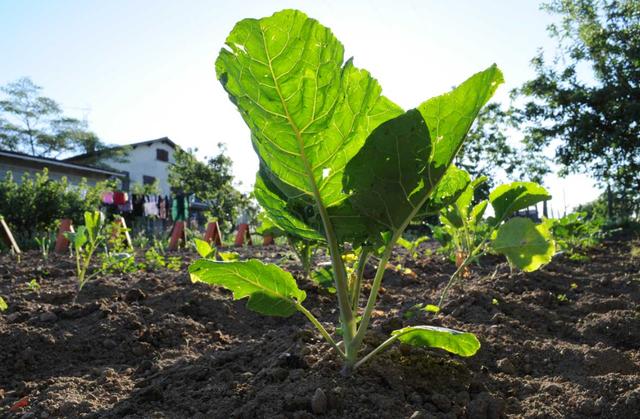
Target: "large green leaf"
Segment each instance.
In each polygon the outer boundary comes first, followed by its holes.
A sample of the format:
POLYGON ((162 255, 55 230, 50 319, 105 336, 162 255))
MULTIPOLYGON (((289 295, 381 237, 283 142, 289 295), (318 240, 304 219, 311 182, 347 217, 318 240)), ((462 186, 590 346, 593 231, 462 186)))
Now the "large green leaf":
POLYGON ((547 225, 543 224, 536 225, 533 221, 527 218, 516 217, 506 222, 498 229, 496 237, 492 243, 493 250, 506 256, 509 262, 526 272, 534 271, 543 265, 550 262, 555 252, 555 245, 547 225))
POLYGON ((514 183, 500 185, 491 192, 489 199, 494 210, 495 215, 496 225, 515 212, 551 198, 551 196, 543 187, 536 183, 532 182, 512 182, 514 183))
POLYGON ((249 298, 247 307, 252 310, 267 315, 287 317, 295 313, 297 304, 302 302, 306 297, 305 292, 299 289, 291 274, 272 264, 265 264, 258 260, 254 260, 231 262, 220 262, 204 259, 200 259, 193 263, 189 268, 190 275, 193 282, 201 281, 209 284, 221 286, 233 292, 234 299, 249 298))
POLYGON ((465 357, 473 356, 480 348, 480 343, 474 334, 441 327, 431 326, 409 326, 392 332, 392 336, 397 336, 399 341, 413 346, 434 348, 438 348, 465 357))
POLYGON ((196 249, 197 253, 203 258, 208 258, 215 257, 216 252, 216 248, 212 247, 210 243, 204 240, 197 238, 193 239, 196 249))
POLYGON ((453 165, 448 168, 443 177, 427 201, 424 211, 427 214, 436 214, 446 207, 458 201, 463 193, 464 194, 469 187, 470 183, 470 178, 467 172, 453 165))
POLYGON ((280 237, 285 235, 285 231, 274 222, 267 212, 260 212, 257 217, 260 226, 256 229, 256 233, 265 236, 269 235, 273 237, 280 237))
POLYGON ((430 180, 425 178, 427 165, 431 151, 428 128, 419 112, 413 109, 398 117, 384 123, 374 130, 361 150, 348 164, 345 179, 345 190, 351 194, 350 200, 358 211, 380 224, 387 230, 395 231, 401 228, 410 212, 424 204, 425 195, 432 190, 435 184, 425 184, 430 180))
POLYGON ((254 189, 255 196, 262 208, 266 211, 271 222, 287 233, 294 236, 309 240, 315 240, 320 241, 325 238, 302 220, 296 217, 293 211, 287 208, 287 202, 272 190, 273 186, 269 187, 268 182, 265 181, 259 172, 256 177, 254 189))
POLYGON ((436 178, 447 169, 459 150, 467 133, 480 110, 492 96, 499 85, 504 82, 502 73, 495 64, 487 69, 472 76, 450 92, 430 99, 421 104, 418 108, 428 126, 433 144, 432 151, 431 164, 429 168, 432 178, 436 178))
POLYGON ((216 62, 216 71, 220 80, 251 130, 254 147, 279 190, 288 198, 328 207, 340 204, 347 197, 342 191, 342 176, 346 164, 358 151, 371 131, 379 124, 401 113, 401 109, 382 95, 380 87, 367 71, 355 68, 351 61, 343 62, 343 47, 330 30, 299 11, 285 10, 261 19, 245 19, 238 22, 226 40, 227 49, 222 49, 216 62))
POLYGON ((424 102, 417 108, 384 123, 374 130, 356 156, 348 163, 344 179, 345 189, 351 196, 350 201, 357 210, 385 229, 396 230, 406 224, 411 217, 415 216, 445 174, 478 112, 491 96, 502 81, 502 75, 495 65, 473 76, 451 92, 424 102))
POLYGON ((91 212, 87 210, 84 214, 85 224, 87 234, 90 242, 95 242, 98 236, 103 225, 104 215, 99 211, 95 211, 91 212))

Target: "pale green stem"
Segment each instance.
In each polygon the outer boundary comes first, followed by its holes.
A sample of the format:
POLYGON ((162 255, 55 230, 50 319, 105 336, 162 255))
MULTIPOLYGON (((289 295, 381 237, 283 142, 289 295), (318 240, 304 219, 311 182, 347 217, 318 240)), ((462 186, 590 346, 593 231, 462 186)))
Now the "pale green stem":
POLYGON ((354 369, 356 369, 365 363, 374 356, 385 349, 393 343, 398 339, 400 335, 396 335, 390 337, 377 347, 366 355, 361 359, 354 365, 354 369))
POLYGON ((379 263, 372 285, 368 300, 359 326, 353 341, 354 346, 358 349, 363 339, 369 324, 370 319, 377 299, 378 293, 387 264, 393 250, 393 248, 402 230, 403 229, 399 229, 392 238, 385 249, 379 263))
POLYGON ((330 335, 324 327, 315 317, 312 313, 305 308, 305 307, 298 303, 296 304, 296 308, 307 317, 318 330, 325 339, 338 353, 343 359, 347 357, 345 354, 340 348, 336 342, 332 339, 330 335))
POLYGON ((357 264, 356 277, 356 281, 352 289, 352 302, 352 310, 356 316, 359 303, 359 297, 360 297, 363 278, 365 268, 371 253, 367 249, 363 248, 359 257, 357 264))

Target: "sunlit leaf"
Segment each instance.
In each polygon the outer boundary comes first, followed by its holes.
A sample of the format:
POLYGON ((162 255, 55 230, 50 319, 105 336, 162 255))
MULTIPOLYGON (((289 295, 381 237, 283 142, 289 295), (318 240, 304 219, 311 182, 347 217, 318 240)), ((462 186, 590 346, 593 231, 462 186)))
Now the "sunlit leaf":
POLYGON ((551 195, 543 187, 536 183, 532 182, 514 182, 508 184, 500 185, 490 193, 489 199, 494 210, 496 223, 501 223, 504 219, 517 211, 546 200, 551 199, 551 195))
POLYGON ((550 262, 555 252, 555 246, 551 235, 548 228, 545 224, 540 224, 536 225, 533 221, 527 218, 516 217, 508 221, 498 229, 495 239, 491 245, 493 250, 497 252, 505 255, 510 263, 527 272, 535 271, 543 265, 550 262))
POLYGON ((428 326, 410 326, 392 332, 392 336, 398 336, 398 340, 409 345, 420 347, 437 348, 465 357, 473 356, 480 348, 480 343, 473 333, 462 332, 455 330, 442 327, 428 326))
POLYGON ((246 261, 228 262, 219 262, 206 259, 200 259, 193 263, 189 268, 190 275, 193 282, 203 282, 213 285, 218 285, 230 290, 236 300, 248 297, 247 308, 262 314, 285 317, 290 316, 296 312, 296 305, 306 298, 305 292, 299 289, 291 274, 272 264, 266 265, 255 259, 246 261))

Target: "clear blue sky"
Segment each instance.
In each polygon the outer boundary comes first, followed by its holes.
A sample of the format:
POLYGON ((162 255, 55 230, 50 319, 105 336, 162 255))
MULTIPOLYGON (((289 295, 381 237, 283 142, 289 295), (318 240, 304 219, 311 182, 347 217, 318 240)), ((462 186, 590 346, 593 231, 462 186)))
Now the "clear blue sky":
MULTIPOLYGON (((407 109, 456 85, 470 75, 496 62, 505 74, 506 82, 497 95, 497 100, 506 101, 509 90, 533 76, 529 63, 538 48, 554 49, 544 29, 553 19, 540 10, 536 0, 448 1, 425 0, 419 1, 149 1, 18 1, 0 0, 0 85, 27 75, 44 88, 44 94, 60 102, 70 115, 88 119, 91 128, 106 142, 121 144, 167 136, 184 147, 198 147, 202 155, 215 153, 217 142, 224 142, 234 163, 234 173, 246 190, 252 183, 257 164, 249 139, 249 132, 215 78, 214 63, 217 53, 235 22, 245 17, 262 17, 284 8, 298 8, 330 27, 345 46, 347 56, 355 56, 355 65, 368 69, 380 82, 387 96, 407 109)), ((546 181, 554 196, 553 207, 559 209, 592 199, 597 195, 592 181, 583 175, 560 180, 553 176, 546 181)))

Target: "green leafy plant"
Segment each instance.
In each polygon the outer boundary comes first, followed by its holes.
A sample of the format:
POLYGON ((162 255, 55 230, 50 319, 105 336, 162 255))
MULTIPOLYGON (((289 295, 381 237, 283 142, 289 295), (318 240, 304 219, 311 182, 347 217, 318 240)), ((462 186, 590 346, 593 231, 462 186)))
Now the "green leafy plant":
POLYGON ((248 298, 247 307, 262 314, 287 317, 299 312, 306 316, 343 360, 346 375, 396 341, 423 347, 440 348, 462 356, 471 356, 480 348, 479 342, 473 334, 429 326, 413 326, 394 331, 386 342, 362 356, 363 340, 368 329, 386 267, 395 245, 409 223, 428 208, 432 210, 450 201, 469 181, 451 164, 477 114, 504 79, 495 65, 473 76, 448 93, 428 100, 406 112, 381 94, 381 88, 366 70, 356 68, 351 60, 343 62, 343 47, 330 30, 297 10, 286 10, 262 19, 245 19, 236 24, 216 62, 217 75, 250 129, 253 146, 259 156, 261 165, 255 184, 256 199, 278 227, 296 237, 319 242, 329 250, 338 306, 342 342, 336 342, 328 331, 303 304, 307 294, 300 290, 291 274, 274 265, 267 265, 258 260, 223 262, 202 258, 189 267, 192 280, 226 287, 232 291, 235 299, 248 298), (361 307, 362 278, 349 276, 342 258, 346 244, 360 251, 355 272, 361 272, 370 255, 376 254, 380 259, 365 302, 361 307))
POLYGON ((442 305, 449 289, 455 283, 467 272, 468 266, 482 256, 490 252, 504 255, 510 264, 526 272, 535 271, 551 260, 555 252, 555 244, 546 222, 537 224, 529 218, 513 217, 517 212, 530 206, 552 198, 542 186, 532 182, 516 182, 500 185, 490 192, 488 200, 483 200, 476 204, 472 203, 475 188, 484 182, 486 178, 480 178, 469 183, 453 203, 444 207, 440 212, 440 219, 445 229, 451 236, 455 245, 457 269, 450 279, 441 296, 438 304, 442 305), (485 220, 483 216, 489 204, 492 208, 495 215, 485 220))
POLYGON ((41 286, 34 277, 27 285, 27 286, 30 290, 34 292, 39 293, 41 286))
POLYGON ((182 257, 180 256, 169 256, 167 259, 166 265, 167 269, 174 271, 178 271, 181 270, 182 266, 182 257))
POLYGON ((80 292, 86 283, 102 271, 104 268, 96 271, 87 276, 91 261, 94 254, 99 247, 105 240, 105 235, 103 234, 104 224, 104 215, 98 211, 91 212, 87 211, 84 214, 85 225, 79 226, 75 232, 68 232, 64 235, 70 240, 76 260, 77 291, 73 300, 74 304, 80 292))
POLYGON ((101 264, 101 269, 103 272, 118 273, 129 273, 137 271, 140 268, 136 262, 134 249, 130 247, 124 238, 124 233, 130 230, 123 228, 121 224, 114 222, 105 226, 105 235, 104 252, 100 254, 101 264))
POLYGON ((159 253, 156 247, 151 247, 144 253, 145 261, 145 266, 148 271, 155 271, 160 269, 166 267, 166 262, 164 254, 159 253))
POLYGON ((48 261, 49 253, 51 249, 52 245, 54 241, 53 238, 52 233, 48 231, 48 232, 41 236, 35 238, 35 239, 44 261, 48 261))
POLYGON ((417 238, 413 240, 409 240, 404 238, 399 238, 397 244, 404 248, 407 252, 408 257, 414 260, 418 259, 421 255, 420 249, 420 245, 424 242, 429 240, 429 236, 423 236, 417 238))
POLYGON ((550 219, 549 221, 552 234, 558 245, 559 249, 566 252, 572 260, 584 260, 585 257, 584 252, 598 245, 604 239, 605 235, 603 228, 606 222, 605 217, 595 215, 589 218, 586 212, 575 212, 558 219, 550 219))
POLYGON ((8 309, 8 305, 2 296, 1 298, 0 296, 0 311, 6 311, 8 309))

